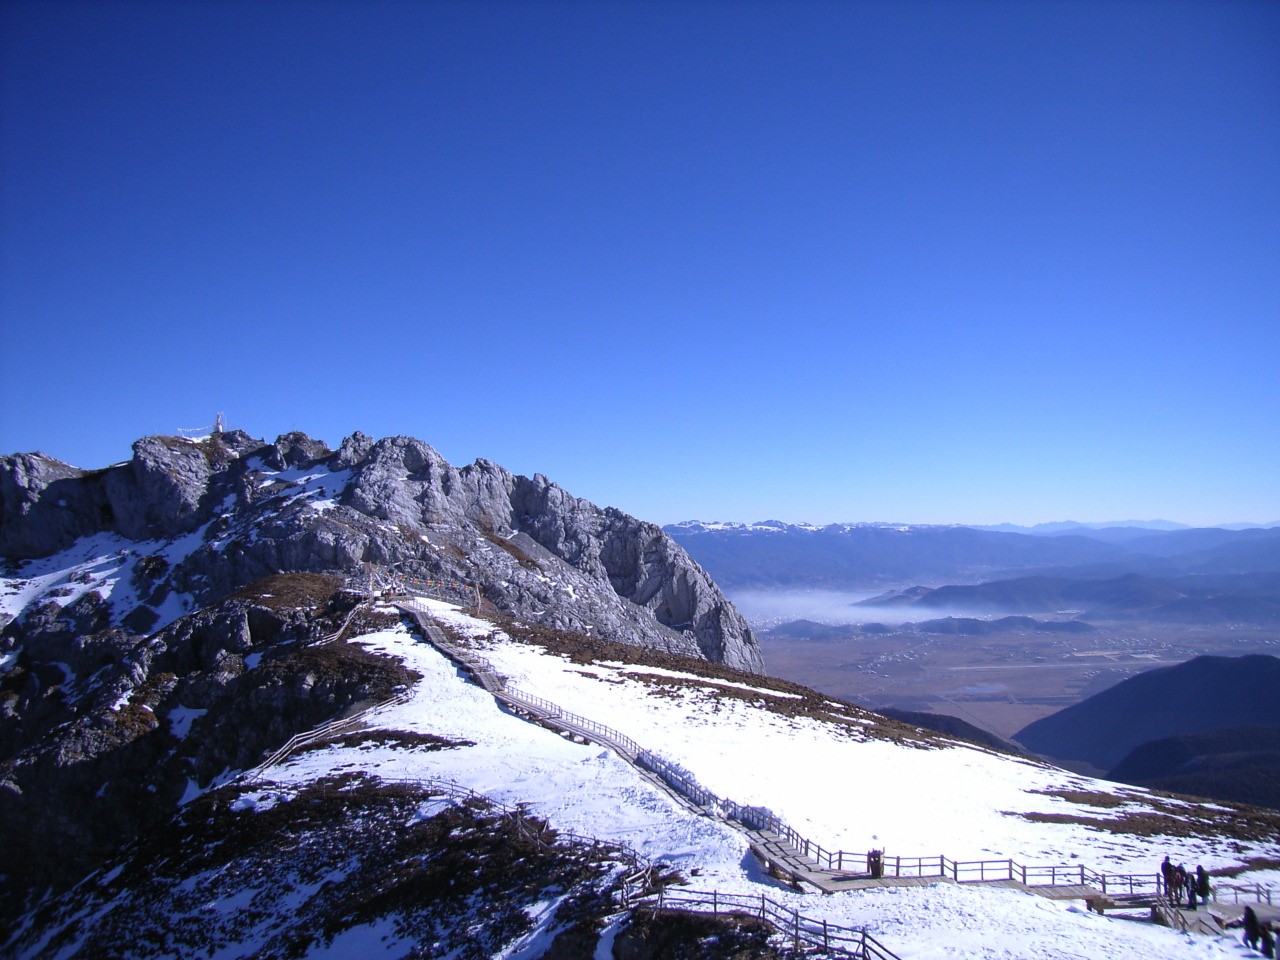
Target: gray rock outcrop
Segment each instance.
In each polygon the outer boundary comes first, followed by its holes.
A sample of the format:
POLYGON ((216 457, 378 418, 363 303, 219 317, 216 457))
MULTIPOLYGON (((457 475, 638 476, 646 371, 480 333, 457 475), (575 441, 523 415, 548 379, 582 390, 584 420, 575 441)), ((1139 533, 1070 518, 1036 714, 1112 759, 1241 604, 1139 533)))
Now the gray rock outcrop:
POLYGON ((542 476, 520 477, 485 459, 456 469, 424 442, 400 436, 376 441, 357 432, 335 451, 301 433, 286 434, 270 444, 233 431, 198 442, 153 436, 135 442, 132 460, 103 470, 83 471, 35 453, 0 458, 0 553, 12 562, 48 556, 93 533, 111 533, 128 542, 121 549, 139 587, 133 610, 118 609, 131 601, 114 597, 116 622, 138 625, 160 617, 166 603, 183 596, 188 607, 207 605, 261 576, 282 572, 311 572, 352 576, 394 573, 471 583, 500 611, 524 620, 719 661, 752 672, 762 669, 758 648, 748 626, 701 568, 657 526, 574 497, 542 476))

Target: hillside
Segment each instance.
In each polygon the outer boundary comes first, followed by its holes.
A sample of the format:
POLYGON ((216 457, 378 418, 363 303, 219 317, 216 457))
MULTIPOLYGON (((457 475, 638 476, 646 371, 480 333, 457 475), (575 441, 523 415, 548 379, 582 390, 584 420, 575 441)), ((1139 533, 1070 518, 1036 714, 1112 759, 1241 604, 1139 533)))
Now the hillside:
POLYGON ((1136 748, 1145 743, 1178 735, 1249 726, 1280 727, 1280 700, 1274 694, 1280 687, 1280 658, 1258 655, 1242 657, 1203 656, 1175 666, 1152 670, 1126 680, 1089 698, 1027 726, 1013 737, 1033 753, 1063 761, 1084 761, 1100 770, 1111 770, 1136 748))
POLYGON ((1165 791, 1280 809, 1280 726, 1262 727, 1254 726, 1187 734, 1151 741, 1139 746, 1107 774, 1109 779, 1165 791))
MULTIPOLYGON (((1020 890, 950 882, 1028 866, 1084 880, 1150 871, 1156 845, 1242 882, 1278 880, 1280 820, 1254 808, 1208 808, 1076 775, 908 725, 764 674, 753 633, 699 566, 655 526, 572 497, 543 477, 521 478, 485 461, 455 470, 420 440, 350 436, 336 452, 298 433, 267 443, 233 432, 196 441, 146 437, 127 463, 87 472, 33 453, 0 459, 0 612, 6 618, 0 638, 0 955, 27 958, 451 957, 514 960, 783 958, 783 927, 892 941, 900 958, 1087 954, 1165 957, 1177 934, 1085 915, 1077 905, 1020 890), (754 919, 692 918, 653 907, 657 897, 744 898, 754 919), (812 839, 791 851, 844 850, 826 878, 783 863, 793 835, 812 839), (894 883, 864 885, 871 849, 892 858, 894 883), (431 599, 388 604, 408 590, 431 599)), ((1217 956, 1210 940, 1187 955, 1217 956)))
POLYGON ((537 624, 761 670, 758 648, 749 628, 701 569, 654 525, 573 497, 543 477, 520 478, 485 460, 456 470, 424 443, 408 438, 348 437, 336 452, 298 432, 267 442, 233 431, 196 441, 154 436, 136 442, 132 460, 101 470, 85 471, 36 453, 0 458, 0 815, 10 834, 0 849, 0 916, 12 915, 37 889, 71 883, 118 847, 174 813, 183 799, 231 770, 248 768, 294 735, 388 697, 413 681, 397 662, 319 640, 362 625, 353 588, 366 591, 394 577, 441 584, 487 610, 537 624))
MULTIPOLYGON (((84 957, 129 940, 145 957, 282 955, 335 958, 374 948, 398 956, 766 958, 784 956, 783 941, 761 942, 748 926, 703 926, 670 954, 653 953, 655 941, 680 944, 681 929, 655 929, 642 911, 619 910, 612 899, 635 857, 654 864, 673 890, 766 900, 836 929, 863 928, 903 959, 1043 956, 1222 957, 1223 941, 1087 914, 1082 907, 1000 887, 935 883, 812 896, 770 879, 748 854, 746 837, 727 820, 688 808, 606 748, 573 740, 502 709, 386 607, 387 622, 349 639, 370 655, 392 659, 416 679, 406 700, 379 708, 362 728, 309 746, 250 780, 233 782, 191 798, 189 814, 78 888, 46 903, 5 948, 15 958, 38 957, 44 944, 81 944, 84 957), (549 825, 555 850, 535 847, 495 819, 486 803, 521 807, 535 834, 549 825), (340 824, 357 835, 351 857, 336 856, 322 839, 340 824), (359 856, 378 839, 379 823, 403 824, 379 861, 359 856), (294 838, 280 850, 263 849, 263 835, 294 838), (495 886, 516 889, 512 901, 491 900, 495 886), (491 799, 461 802, 469 789, 491 799), (192 826, 204 819, 218 840, 192 826), (429 783, 453 783, 449 797, 429 783)), ((698 660, 465 614, 445 603, 423 604, 456 642, 487 658, 509 686, 602 721, 686 769, 721 796, 770 809, 828 847, 862 851, 875 844, 903 858, 943 849, 962 860, 1007 857, 1031 864, 1072 863, 1119 872, 1152 872, 1160 852, 1251 880, 1280 878, 1259 865, 1280 859, 1279 823, 1248 811, 1207 810, 922 733, 791 685, 698 660)))

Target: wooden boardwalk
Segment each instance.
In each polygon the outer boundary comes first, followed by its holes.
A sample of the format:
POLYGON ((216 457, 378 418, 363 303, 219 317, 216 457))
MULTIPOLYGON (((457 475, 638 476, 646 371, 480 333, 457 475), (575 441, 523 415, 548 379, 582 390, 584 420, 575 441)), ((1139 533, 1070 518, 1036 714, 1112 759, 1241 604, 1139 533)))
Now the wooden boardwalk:
MULTIPOLYGON (((568 712, 553 703, 512 688, 484 659, 451 643, 426 611, 412 604, 412 598, 398 598, 392 601, 417 624, 424 638, 511 711, 564 735, 608 747, 634 766, 639 775, 695 813, 717 819, 744 834, 755 857, 774 875, 799 889, 830 893, 888 887, 925 886, 941 883, 972 884, 1007 887, 1054 900, 1081 900, 1097 911, 1142 909, 1156 904, 1154 877, 1098 877, 1076 868, 1020 868, 1011 861, 957 863, 944 858, 910 861, 906 874, 901 870, 904 859, 894 858, 894 870, 886 869, 881 876, 825 867, 821 861, 825 852, 818 848, 816 857, 796 844, 795 833, 760 827, 724 814, 723 803, 707 802, 644 765, 648 752, 624 734, 591 720, 568 712), (988 867, 1005 875, 987 876, 988 867), (965 871, 981 870, 976 879, 965 871), (1033 876, 1048 881, 1029 882, 1033 876)), ((1184 918, 1185 923, 1177 923, 1177 916, 1168 919, 1190 932, 1221 934, 1222 919, 1203 911, 1180 910, 1165 904, 1163 908, 1184 918)), ((849 854, 851 861, 866 860, 849 854)))
POLYGON ((868 874, 834 870, 821 866, 800 852, 784 837, 772 831, 742 827, 742 832, 747 835, 754 855, 768 867, 778 873, 811 886, 824 893, 832 893, 889 887, 927 886, 942 883, 958 883, 1008 887, 1050 899, 1064 900, 1107 901, 1107 896, 1098 888, 1085 883, 1029 885, 1016 880, 1004 879, 961 881, 942 875, 906 876, 894 875, 875 877, 868 874))

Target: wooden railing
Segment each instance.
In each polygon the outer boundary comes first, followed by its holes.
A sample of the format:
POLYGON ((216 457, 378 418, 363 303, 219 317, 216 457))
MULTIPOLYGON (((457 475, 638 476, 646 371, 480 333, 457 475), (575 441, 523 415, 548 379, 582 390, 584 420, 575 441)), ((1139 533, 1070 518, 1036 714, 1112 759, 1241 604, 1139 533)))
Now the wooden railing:
POLYGON ((341 637, 348 627, 356 614, 358 612, 367 605, 367 601, 362 601, 354 606, 347 614, 342 623, 336 630, 320 639, 314 645, 324 645, 332 643, 336 641, 341 637))
POLYGON ((393 704, 406 702, 411 695, 408 689, 400 691, 392 697, 349 716, 331 721, 293 736, 259 765, 241 775, 243 779, 249 780, 260 779, 262 771, 283 761, 288 755, 302 746, 322 740, 358 725, 372 712, 393 704))
POLYGON ((1156 896, 1152 909, 1154 917, 1161 925, 1175 929, 1183 933, 1188 933, 1188 923, 1181 910, 1176 907, 1167 896, 1162 893, 1156 896))
POLYGON ((1220 896, 1220 892, 1229 892, 1232 896, 1232 902, 1237 904, 1243 902, 1257 902, 1272 905, 1280 901, 1280 892, 1272 889, 1263 887, 1259 884, 1245 885, 1228 884, 1219 882, 1212 885, 1212 894, 1215 901, 1221 900, 1225 902, 1225 898, 1220 896))
MULTIPOLYGON (((1011 859, 957 861, 945 856, 905 857, 880 854, 878 868, 873 872, 870 853, 830 850, 800 834, 766 808, 743 804, 721 797, 699 783, 692 773, 650 750, 613 728, 562 709, 559 705, 509 685, 486 659, 450 643, 426 612, 402 603, 436 647, 481 679, 481 685, 507 704, 536 712, 543 717, 590 733, 594 739, 613 747, 628 760, 660 777, 667 785, 695 805, 754 829, 774 833, 821 870, 861 877, 890 878, 948 879, 958 883, 1018 883, 1030 889, 1069 886, 1089 887, 1103 894, 1120 895, 1157 894, 1160 879, 1158 874, 1108 874, 1095 872, 1083 865, 1023 865, 1011 859)), ((1252 895, 1257 901, 1271 903, 1280 897, 1267 888, 1242 886, 1234 889, 1239 903, 1241 895, 1252 895)))
POLYGON ((846 927, 821 919, 810 918, 763 895, 739 895, 666 887, 642 901, 641 905, 661 910, 690 910, 718 915, 753 916, 772 925, 796 952, 804 948, 816 948, 825 954, 870 960, 901 960, 863 927, 846 927))

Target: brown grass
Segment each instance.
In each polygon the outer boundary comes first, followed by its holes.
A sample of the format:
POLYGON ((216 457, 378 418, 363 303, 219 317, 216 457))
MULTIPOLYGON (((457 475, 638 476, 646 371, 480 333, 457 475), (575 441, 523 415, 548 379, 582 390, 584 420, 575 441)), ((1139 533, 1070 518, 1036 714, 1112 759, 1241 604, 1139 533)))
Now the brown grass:
POLYGON ((505 551, 515 559, 520 566, 527 570, 535 571, 541 569, 538 563, 524 551, 517 546, 510 540, 487 530, 482 532, 486 540, 505 551))
POLYGON ((229 599, 242 600, 277 611, 285 609, 303 608, 312 610, 324 607, 343 584, 339 579, 332 576, 310 573, 282 573, 268 576, 255 581, 241 588, 230 595, 229 599))
POLYGON ((1038 792, 1096 808, 1116 808, 1129 803, 1140 804, 1147 809, 1127 811, 1113 817, 1096 817, 1083 814, 1003 811, 1006 815, 1019 817, 1031 822, 1081 825, 1101 832, 1139 836, 1222 837, 1239 841, 1274 842, 1280 835, 1280 811, 1214 801, 1212 807, 1205 805, 1202 799, 1170 795, 1133 793, 1119 797, 1106 794, 1065 790, 1038 792))
POLYGON ((475 745, 473 741, 462 739, 450 739, 430 734, 398 730, 376 729, 364 731, 354 731, 311 744, 307 744, 295 750, 295 754, 327 748, 331 746, 346 747, 368 750, 376 746, 387 746, 431 752, 475 745))
POLYGON ((588 665, 604 661, 689 673, 698 679, 628 673, 628 679, 638 679, 651 685, 657 695, 673 696, 680 689, 692 689, 707 697, 741 701, 789 718, 807 717, 838 726, 860 738, 884 739, 918 747, 951 745, 954 741, 899 722, 787 680, 741 671, 722 664, 637 645, 624 644, 539 625, 522 624, 504 616, 486 617, 515 641, 542 647, 550 653, 568 658, 571 662, 588 665), (760 693, 725 685, 725 681, 759 688, 760 693), (785 696, 770 696, 771 691, 785 696))

